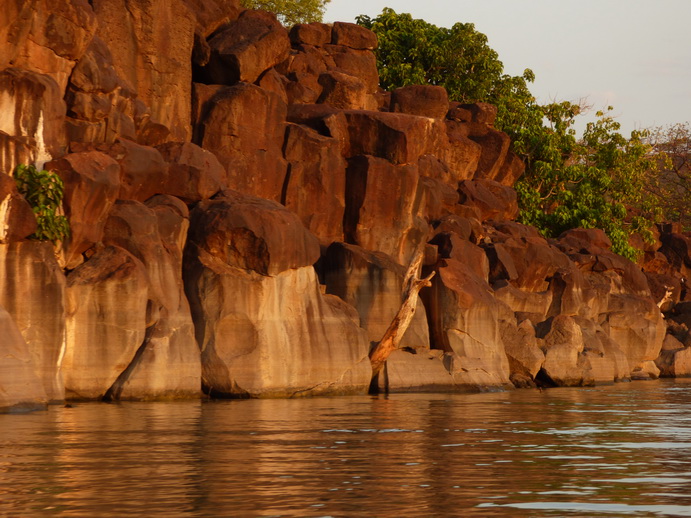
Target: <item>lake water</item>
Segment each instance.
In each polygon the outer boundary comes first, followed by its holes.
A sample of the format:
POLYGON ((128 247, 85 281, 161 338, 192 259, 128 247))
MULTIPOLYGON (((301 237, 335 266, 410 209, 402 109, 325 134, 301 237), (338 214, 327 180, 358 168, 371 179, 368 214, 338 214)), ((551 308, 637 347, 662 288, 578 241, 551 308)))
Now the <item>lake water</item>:
POLYGON ((515 391, 500 393, 457 395, 404 395, 283 400, 251 400, 159 403, 77 404, 72 408, 54 407, 39 413, 0 415, 0 516, 112 516, 211 517, 298 516, 302 517, 551 516, 691 516, 691 380, 622 383, 606 387, 515 391))

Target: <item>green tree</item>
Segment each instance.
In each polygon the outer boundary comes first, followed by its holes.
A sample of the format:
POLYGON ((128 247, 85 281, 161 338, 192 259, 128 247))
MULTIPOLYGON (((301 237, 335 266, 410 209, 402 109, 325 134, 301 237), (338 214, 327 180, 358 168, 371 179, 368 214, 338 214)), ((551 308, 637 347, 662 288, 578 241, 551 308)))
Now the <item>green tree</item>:
POLYGON ((54 243, 64 239, 70 235, 69 223, 66 217, 60 213, 62 209, 62 202, 64 191, 64 185, 62 179, 54 172, 43 170, 38 170, 35 166, 18 165, 14 172, 14 177, 18 189, 32 208, 37 221, 37 230, 30 238, 40 240, 49 240, 54 243))
POLYGON ((644 142, 645 134, 635 131, 628 140, 619 133, 619 125, 607 114, 599 112, 597 121, 589 124, 582 139, 577 141, 573 125, 583 106, 563 101, 540 106, 528 88, 535 75, 527 68, 521 76, 506 75, 496 52, 489 47, 486 36, 476 31, 473 24, 457 23, 449 29, 435 26, 406 14, 398 14, 389 8, 377 17, 359 16, 357 21, 377 34, 379 41, 377 55, 381 86, 389 90, 411 84, 431 84, 445 86, 451 99, 463 102, 488 102, 497 105, 497 128, 506 132, 512 138, 512 148, 526 163, 526 173, 516 185, 521 209, 520 221, 536 226, 545 236, 555 236, 567 229, 577 227, 598 227, 606 231, 613 243, 613 250, 632 259, 637 253, 627 242, 633 231, 649 236, 650 218, 656 218, 655 196, 643 196, 645 171, 655 164, 650 158, 651 147, 644 142))
POLYGON ((241 0, 241 5, 248 9, 262 9, 276 13, 281 23, 287 26, 291 26, 300 23, 321 22, 326 6, 331 0, 241 0))

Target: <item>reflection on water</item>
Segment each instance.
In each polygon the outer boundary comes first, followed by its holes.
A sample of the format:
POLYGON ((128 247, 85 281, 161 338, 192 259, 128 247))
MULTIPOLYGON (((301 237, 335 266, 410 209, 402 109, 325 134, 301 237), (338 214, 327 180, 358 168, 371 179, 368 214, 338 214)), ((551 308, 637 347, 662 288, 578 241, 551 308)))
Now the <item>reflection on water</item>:
POLYGON ((678 381, 624 383, 608 387, 463 395, 399 395, 375 398, 368 397, 163 403, 78 404, 73 408, 52 407, 46 412, 0 416, 0 516, 296 516, 637 516, 691 516, 691 382, 678 381))

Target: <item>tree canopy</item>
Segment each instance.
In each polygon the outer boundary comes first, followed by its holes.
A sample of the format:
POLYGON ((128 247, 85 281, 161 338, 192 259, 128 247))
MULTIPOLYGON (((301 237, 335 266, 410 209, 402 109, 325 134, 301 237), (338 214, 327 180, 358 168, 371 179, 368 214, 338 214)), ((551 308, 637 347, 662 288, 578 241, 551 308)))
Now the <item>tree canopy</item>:
POLYGON ((248 9, 262 9, 276 13, 278 18, 283 25, 290 26, 300 23, 318 22, 322 21, 326 5, 332 0, 241 0, 241 5, 248 9))
POLYGON ((630 139, 620 135, 620 125, 606 112, 598 112, 596 121, 589 123, 582 138, 577 140, 573 127, 575 120, 583 111, 581 105, 563 101, 540 106, 530 91, 529 84, 534 81, 534 73, 527 68, 521 76, 506 75, 497 53, 489 47, 487 37, 469 23, 456 23, 450 28, 438 27, 408 14, 398 14, 387 7, 378 17, 359 16, 357 21, 377 34, 379 41, 377 55, 381 87, 391 89, 412 84, 432 84, 446 87, 451 99, 463 102, 488 102, 496 105, 498 112, 496 126, 511 136, 513 149, 527 165, 525 173, 515 186, 519 196, 521 222, 536 226, 545 236, 553 237, 572 227, 602 228, 611 239, 614 251, 633 259, 638 253, 629 243, 630 236, 636 232, 651 238, 650 226, 659 216, 657 197, 645 189, 646 179, 659 163, 654 157, 645 132, 632 132, 630 139))
POLYGON ((650 175, 647 180, 646 188, 651 195, 660 199, 664 220, 680 223, 685 231, 691 231, 691 125, 687 122, 672 125, 665 128, 660 127, 653 130, 647 140, 659 154, 659 169, 650 175))

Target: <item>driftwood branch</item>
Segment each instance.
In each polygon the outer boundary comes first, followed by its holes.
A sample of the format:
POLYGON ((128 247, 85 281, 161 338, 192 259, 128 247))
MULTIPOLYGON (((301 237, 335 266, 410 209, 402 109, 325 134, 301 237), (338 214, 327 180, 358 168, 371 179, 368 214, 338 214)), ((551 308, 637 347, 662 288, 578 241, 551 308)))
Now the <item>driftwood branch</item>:
POLYGON ((402 304, 382 338, 370 352, 373 381, 377 378, 390 354, 399 347, 402 338, 409 326, 414 315, 419 293, 422 288, 431 286, 431 280, 435 274, 435 271, 423 279, 419 278, 424 252, 424 243, 417 251, 406 272, 403 283, 402 304))

